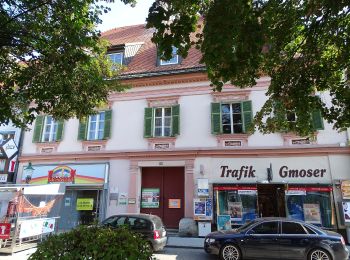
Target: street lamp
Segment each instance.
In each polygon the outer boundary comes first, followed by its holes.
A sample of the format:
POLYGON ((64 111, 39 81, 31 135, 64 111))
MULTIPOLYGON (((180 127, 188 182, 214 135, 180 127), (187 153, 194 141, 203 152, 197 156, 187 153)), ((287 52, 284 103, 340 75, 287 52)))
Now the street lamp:
POLYGON ((27 166, 23 169, 25 176, 25 181, 28 185, 29 184, 32 178, 32 176, 34 169, 32 166, 32 164, 30 161, 27 166))

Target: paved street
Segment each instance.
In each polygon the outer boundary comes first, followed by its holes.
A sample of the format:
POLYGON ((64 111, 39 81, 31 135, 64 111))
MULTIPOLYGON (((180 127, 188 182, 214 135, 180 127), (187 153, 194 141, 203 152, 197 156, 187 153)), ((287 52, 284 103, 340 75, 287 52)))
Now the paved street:
POLYGON ((205 253, 203 249, 182 248, 176 248, 166 247, 164 250, 156 254, 154 254, 154 257, 158 260, 189 260, 187 259, 196 260, 217 260, 218 258, 212 255, 209 255, 205 253))

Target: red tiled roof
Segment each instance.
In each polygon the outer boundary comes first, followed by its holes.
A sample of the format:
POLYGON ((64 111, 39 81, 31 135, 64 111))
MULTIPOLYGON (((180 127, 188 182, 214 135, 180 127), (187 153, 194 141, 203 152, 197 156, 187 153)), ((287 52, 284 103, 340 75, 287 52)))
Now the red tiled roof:
POLYGON ((150 73, 191 69, 200 67, 204 67, 199 62, 201 58, 201 52, 195 48, 191 48, 186 58, 181 60, 181 64, 160 66, 157 66, 157 49, 155 44, 151 40, 154 30, 155 29, 147 29, 144 24, 139 25, 129 26, 112 29, 102 33, 102 37, 110 42, 111 46, 126 44, 138 43, 143 42, 142 46, 131 60, 126 69, 121 75, 150 73))

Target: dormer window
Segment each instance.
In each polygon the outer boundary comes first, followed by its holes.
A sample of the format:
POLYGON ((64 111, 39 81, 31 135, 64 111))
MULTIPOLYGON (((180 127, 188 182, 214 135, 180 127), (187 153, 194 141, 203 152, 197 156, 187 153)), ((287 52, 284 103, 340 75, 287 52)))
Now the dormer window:
POLYGON ((109 57, 113 63, 114 64, 119 65, 123 65, 123 53, 121 52, 114 52, 116 53, 112 53, 108 54, 109 57))
POLYGON ((172 57, 168 60, 164 60, 160 59, 160 64, 161 66, 166 65, 178 64, 179 62, 179 55, 177 53, 177 49, 176 47, 172 47, 172 57))

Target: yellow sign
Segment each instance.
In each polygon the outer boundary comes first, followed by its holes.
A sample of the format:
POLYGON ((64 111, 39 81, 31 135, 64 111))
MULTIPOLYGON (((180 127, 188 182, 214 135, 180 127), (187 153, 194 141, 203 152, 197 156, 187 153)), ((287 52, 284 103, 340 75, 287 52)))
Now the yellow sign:
POLYGON ((77 201, 76 205, 76 209, 77 211, 88 210, 93 210, 93 205, 94 199, 92 198, 78 198, 77 201))

